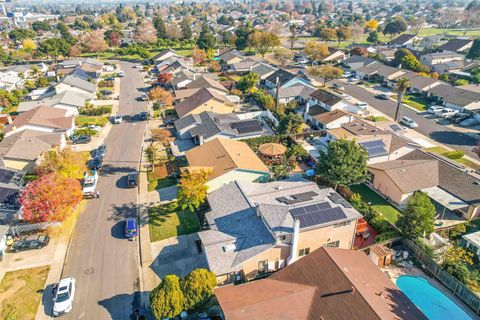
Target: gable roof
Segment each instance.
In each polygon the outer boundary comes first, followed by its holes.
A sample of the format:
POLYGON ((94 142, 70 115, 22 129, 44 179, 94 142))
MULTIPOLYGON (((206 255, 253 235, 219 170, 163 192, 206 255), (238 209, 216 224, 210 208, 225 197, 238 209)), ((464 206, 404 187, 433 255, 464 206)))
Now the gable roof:
POLYGON ((62 109, 57 108, 53 108, 45 106, 40 106, 33 109, 20 114, 12 121, 13 122, 4 129, 6 133, 13 131, 15 129, 19 129, 26 125, 33 125, 55 129, 60 130, 67 130, 72 128, 73 117, 64 117, 67 111, 62 109))
POLYGON ((158 53, 150 59, 157 60, 162 60, 166 59, 165 56, 169 54, 173 54, 174 56, 181 57, 175 51, 169 48, 167 49, 162 51, 158 53))
POLYGON ((203 104, 207 103, 209 100, 214 99, 220 102, 225 102, 225 97, 216 91, 208 88, 202 88, 184 100, 179 103, 175 105, 175 109, 180 118, 186 115, 197 108, 203 104))
POLYGON ((435 86, 428 90, 433 96, 441 97, 445 102, 460 106, 466 106, 472 103, 480 102, 480 93, 478 93, 449 85, 445 84, 440 84, 435 86))
POLYGON ((317 90, 310 94, 310 97, 319 101, 327 105, 332 106, 342 101, 343 99, 338 95, 328 91, 321 88, 317 90))
POLYGON ((62 83, 72 87, 78 88, 85 91, 92 93, 96 93, 97 86, 94 84, 78 77, 72 75, 68 75, 59 83, 62 83))
POLYGON ((278 96, 280 99, 283 98, 300 97, 306 100, 307 100, 311 97, 310 96, 316 89, 308 87, 308 86, 301 84, 292 86, 289 87, 285 87, 279 88, 278 92, 278 96))
POLYGON ((76 92, 72 91, 65 91, 61 93, 41 100, 38 100, 21 102, 18 107, 18 112, 24 112, 32 109, 39 106, 45 106, 52 107, 59 104, 63 104, 68 105, 79 108, 83 106, 87 97, 84 96, 76 92))
POLYGON ((43 152, 47 151, 54 146, 60 144, 62 140, 60 133, 48 133, 32 130, 23 130, 23 131, 7 136, 4 140, 0 142, 0 157, 3 158, 17 159, 21 160, 32 161, 36 160, 43 152))
POLYGON ((390 44, 399 45, 403 45, 411 40, 417 36, 413 34, 402 34, 400 35, 388 43, 390 44))
POLYGON ((373 164, 367 167, 370 169, 383 171, 394 183, 401 191, 405 194, 431 187, 437 186, 439 182, 438 161, 431 159, 433 160, 396 160, 373 164))
POLYGON ((209 78, 205 76, 200 76, 185 86, 186 89, 205 88, 211 88, 227 93, 228 91, 221 83, 213 79, 209 78))
POLYGON ((318 122, 323 124, 326 125, 345 116, 349 116, 347 113, 341 110, 332 110, 334 111, 330 111, 319 113, 313 116, 313 120, 314 119, 318 122))
POLYGON ((230 320, 249 319, 259 318, 268 319, 356 319, 360 316, 363 319, 427 319, 423 314, 379 268, 375 266, 368 256, 361 251, 322 247, 318 249, 265 279, 251 282, 237 286, 226 286, 215 289, 215 293, 226 318, 230 320), (291 301, 297 301, 296 306, 291 301))
POLYGON ((446 43, 442 45, 437 48, 438 50, 443 51, 457 52, 466 46, 474 42, 470 39, 461 39, 455 38, 457 39, 451 39, 446 43))
POLYGON ((210 180, 236 169, 240 169, 267 173, 270 171, 266 166, 250 148, 246 143, 240 141, 217 138, 187 151, 185 155, 190 166, 193 167, 211 168, 212 172, 208 179, 210 180))
POLYGON ((296 75, 283 69, 278 69, 273 73, 266 78, 269 82, 276 84, 278 77, 279 85, 281 86, 291 80, 297 77, 296 76, 296 75))

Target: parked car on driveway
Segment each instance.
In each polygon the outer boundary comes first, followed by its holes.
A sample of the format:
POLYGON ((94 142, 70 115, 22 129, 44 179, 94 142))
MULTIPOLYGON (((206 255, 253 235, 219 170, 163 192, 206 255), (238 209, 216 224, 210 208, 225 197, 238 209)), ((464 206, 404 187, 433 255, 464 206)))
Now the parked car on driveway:
POLYGON ((48 245, 50 238, 46 235, 38 235, 34 236, 30 236, 23 239, 17 241, 12 244, 11 250, 16 253, 22 251, 30 250, 35 249, 40 249, 48 245))
POLYGON ((348 71, 347 71, 343 73, 342 76, 344 78, 350 78, 352 75, 352 73, 348 71))
POLYGON ((400 123, 408 127, 409 128, 414 128, 418 127, 418 125, 413 119, 406 117, 402 117, 400 121, 400 123))
POLYGON ((140 101, 148 101, 148 96, 145 94, 143 94, 139 97, 140 101))
POLYGON ((374 97, 377 99, 384 100, 388 100, 390 99, 388 95, 386 94, 379 94, 374 97))
POLYGON ((442 106, 434 105, 434 106, 429 107, 427 111, 432 114, 437 114, 435 113, 440 112, 445 108, 442 106))
POLYGON ((350 100, 352 97, 350 95, 343 93, 345 94, 341 94, 341 97, 346 100, 350 100))
POLYGON ((122 115, 118 114, 117 114, 113 116, 112 121, 115 124, 119 124, 121 123, 123 118, 122 119, 122 115))
POLYGON ((133 240, 137 235, 138 233, 137 226, 137 222, 135 218, 127 218, 125 221, 125 237, 129 239, 129 240, 133 240))
POLYGON ((470 116, 470 115, 466 113, 459 113, 455 114, 449 118, 448 119, 451 123, 458 124, 471 117, 470 116))
POLYGON ((360 108, 365 109, 368 107, 368 103, 360 101, 359 100, 356 104, 355 102, 355 106, 356 106, 360 108))
POLYGON ((438 117, 443 118, 448 118, 458 113, 459 113, 459 111, 454 109, 448 108, 444 108, 444 109, 434 114, 438 117))
POLYGON ((114 93, 110 90, 103 90, 99 92, 104 96, 108 96, 113 94, 114 93))
POLYGON ((88 135, 80 135, 78 136, 74 136, 72 139, 73 144, 85 144, 90 142, 91 141, 91 137, 88 135))
POLYGON ((73 303, 75 294, 75 289, 76 281, 73 277, 61 279, 56 290, 54 299, 53 314, 56 317, 60 316, 71 311, 73 307, 73 303))

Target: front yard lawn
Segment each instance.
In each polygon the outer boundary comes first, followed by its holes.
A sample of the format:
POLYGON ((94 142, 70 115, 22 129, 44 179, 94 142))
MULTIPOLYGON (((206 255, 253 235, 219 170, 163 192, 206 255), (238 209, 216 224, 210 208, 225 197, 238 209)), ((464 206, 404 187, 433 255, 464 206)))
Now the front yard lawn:
POLYGON ((153 242, 163 240, 171 237, 175 237, 180 235, 193 233, 200 230, 199 223, 196 214, 187 210, 181 210, 175 201, 169 204, 148 208, 149 218, 149 223, 150 241, 153 242))
POLYGON ((375 122, 387 121, 388 119, 386 117, 380 116, 374 116, 372 115, 365 118, 370 121, 375 122))
POLYGON ((0 319, 6 319, 27 320, 34 319, 42 296, 42 291, 44 288, 50 267, 47 266, 40 267, 7 272, 0 283, 0 319))
MULTIPOLYGON (((480 170, 480 165, 470 160, 463 157, 459 159, 449 159, 451 160, 459 163, 471 168, 475 170, 480 170)), ((444 155, 449 152, 447 149, 440 147, 435 147, 427 148, 424 150, 441 155, 444 155)))
POLYGON ((428 108, 430 104, 429 100, 427 98, 415 96, 413 95, 405 95, 403 101, 406 104, 420 111, 426 111, 428 108))
POLYGON ((94 125, 103 127, 107 124, 108 120, 108 116, 102 116, 77 116, 75 119, 75 124, 80 127, 85 126, 94 125))
POLYGON ((374 191, 364 184, 360 184, 356 185, 351 185, 350 188, 352 192, 357 193, 361 196, 362 200, 370 204, 372 208, 383 216, 387 220, 391 223, 395 224, 401 212, 394 207, 388 202, 374 191))

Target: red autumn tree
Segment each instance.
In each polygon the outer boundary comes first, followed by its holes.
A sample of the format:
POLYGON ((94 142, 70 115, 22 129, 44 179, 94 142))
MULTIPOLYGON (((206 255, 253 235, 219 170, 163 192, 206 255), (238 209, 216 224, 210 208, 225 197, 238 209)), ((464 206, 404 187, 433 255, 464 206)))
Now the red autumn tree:
POLYGON ((158 82, 163 84, 167 84, 170 83, 173 78, 173 75, 170 73, 163 73, 158 76, 158 82))
POLYGON ((366 48, 362 47, 356 47, 351 50, 351 55, 366 56, 367 56, 369 52, 368 51, 366 48))
POLYGON ((80 182, 76 179, 68 178, 63 178, 56 173, 49 173, 34 181, 30 182, 22 192, 20 196, 20 203, 22 207, 23 217, 26 221, 35 223, 42 222, 61 221, 65 220, 71 212, 73 207, 77 205, 82 200, 82 194, 80 182))

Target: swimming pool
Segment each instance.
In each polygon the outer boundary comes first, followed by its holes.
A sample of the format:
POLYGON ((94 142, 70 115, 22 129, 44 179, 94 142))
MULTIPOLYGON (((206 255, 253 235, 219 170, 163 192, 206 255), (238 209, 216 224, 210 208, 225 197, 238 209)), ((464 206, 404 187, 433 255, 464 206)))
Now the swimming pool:
POLYGON ((460 320, 473 319, 468 315, 453 301, 436 288, 429 284, 429 283, 424 277, 402 276, 397 279, 396 284, 407 297, 431 320, 443 319, 454 320, 460 320))

